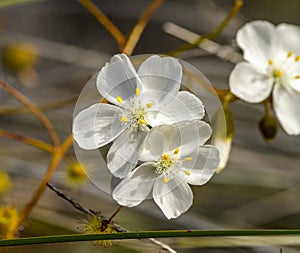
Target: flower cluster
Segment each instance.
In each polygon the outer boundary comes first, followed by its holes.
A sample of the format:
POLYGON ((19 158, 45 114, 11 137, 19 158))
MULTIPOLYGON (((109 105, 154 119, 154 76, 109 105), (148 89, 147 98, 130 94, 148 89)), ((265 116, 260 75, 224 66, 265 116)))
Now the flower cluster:
POLYGON ((123 179, 112 192, 113 198, 121 205, 132 207, 138 205, 152 193, 155 202, 162 210, 167 218, 175 218, 190 208, 194 196, 188 184, 199 185, 205 184, 213 175, 218 164, 218 150, 210 145, 204 145, 211 135, 211 129, 209 125, 201 120, 205 114, 204 106, 198 97, 189 92, 180 90, 183 72, 182 67, 178 60, 170 57, 162 57, 155 55, 148 58, 136 70, 127 56, 123 54, 114 56, 102 69, 97 76, 97 88, 99 92, 109 103, 101 103, 95 104, 80 112, 74 119, 73 130, 74 139, 82 149, 96 149, 112 142, 106 158, 108 168, 114 176, 123 179))

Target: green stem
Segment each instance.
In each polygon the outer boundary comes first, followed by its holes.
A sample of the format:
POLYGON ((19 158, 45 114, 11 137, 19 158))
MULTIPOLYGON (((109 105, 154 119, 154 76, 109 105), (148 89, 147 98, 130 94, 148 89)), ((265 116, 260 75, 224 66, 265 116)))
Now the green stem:
POLYGON ((218 26, 215 30, 201 37, 200 37, 191 44, 187 43, 180 47, 168 53, 167 55, 171 56, 176 57, 181 53, 189 50, 195 48, 205 40, 208 39, 213 39, 217 37, 228 25, 233 18, 238 12, 243 4, 243 0, 236 0, 234 5, 233 7, 229 13, 225 18, 218 26))
POLYGON ((85 241, 104 240, 127 239, 159 238, 170 237, 207 237, 246 236, 283 236, 300 235, 300 229, 254 229, 246 230, 240 229, 232 230, 176 230, 154 231, 132 232, 124 232, 108 234, 77 234, 54 236, 50 236, 34 237, 24 238, 8 239, 0 240, 0 247, 37 244, 52 243, 85 241))

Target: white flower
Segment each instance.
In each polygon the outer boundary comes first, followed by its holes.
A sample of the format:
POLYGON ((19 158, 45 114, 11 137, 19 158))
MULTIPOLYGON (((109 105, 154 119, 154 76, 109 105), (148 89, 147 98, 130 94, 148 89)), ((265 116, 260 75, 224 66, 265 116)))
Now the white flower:
POLYGON ((140 160, 144 162, 129 174, 129 176, 122 180, 113 191, 113 198, 121 205, 131 207, 139 205, 151 193, 157 205, 158 205, 168 219, 177 217, 189 209, 193 201, 193 194, 188 184, 197 185, 203 185, 212 177, 219 163, 218 150, 210 145, 203 145, 209 138, 211 134, 211 127, 206 123, 202 121, 195 121, 188 124, 184 123, 179 124, 159 126, 151 129, 144 141, 141 151, 140 160))
POLYGON ((237 36, 237 43, 243 49, 244 57, 247 62, 242 62, 236 65, 230 76, 229 83, 231 92, 238 97, 250 103, 254 103, 261 102, 266 99, 272 94, 273 107, 277 117, 285 131, 291 135, 300 135, 300 28, 294 25, 285 24, 281 24, 276 27, 267 21, 254 21, 247 24, 238 31, 237 36))
POLYGON ((101 103, 95 104, 84 110, 79 113, 74 120, 73 129, 74 138, 80 147, 87 150, 96 149, 114 141, 108 152, 107 159, 107 165, 112 174, 118 177, 123 178, 135 167, 138 160, 138 151, 149 129, 158 125, 169 124, 200 119, 204 116, 204 108, 201 101, 197 97, 190 93, 185 91, 178 91, 181 85, 182 73, 182 68, 178 60, 174 58, 168 57, 151 56, 142 63, 137 72, 127 56, 123 54, 113 56, 111 61, 104 66, 97 76, 97 88, 100 94, 112 104, 101 103))

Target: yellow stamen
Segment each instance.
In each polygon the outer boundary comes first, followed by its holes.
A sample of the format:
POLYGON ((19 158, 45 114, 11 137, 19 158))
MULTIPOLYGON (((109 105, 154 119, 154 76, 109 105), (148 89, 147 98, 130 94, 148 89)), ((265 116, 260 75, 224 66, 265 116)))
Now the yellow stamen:
POLYGON ((298 56, 295 56, 295 62, 298 62, 300 59, 300 55, 296 55, 298 56))
POLYGON ((140 119, 139 122, 141 124, 146 124, 146 121, 144 119, 140 119))
POLYGON ((169 155, 168 154, 164 154, 163 157, 164 160, 168 160, 169 159, 169 155))
POLYGON ((151 108, 153 105, 153 103, 147 103, 146 106, 147 108, 151 108))
POLYGON ((186 170, 184 170, 184 173, 189 176, 191 174, 190 171, 186 170))
POLYGON ((137 87, 135 92, 136 94, 137 97, 140 93, 140 91, 138 87, 137 87))
POLYGON ((169 182, 169 180, 166 176, 164 179, 165 180, 163 180, 165 184, 169 182))
POLYGON ((273 65, 273 61, 272 60, 268 60, 268 64, 271 65, 273 65))
POLYGON ((120 96, 117 96, 116 99, 120 104, 124 101, 123 100, 120 96))
POLYGON ((191 161, 192 159, 192 157, 187 157, 183 160, 186 161, 191 161))
POLYGON ((300 79, 300 75, 298 75, 293 78, 295 79, 300 79))
POLYGON ((282 76, 282 74, 280 70, 275 70, 273 74, 274 76, 274 77, 278 78, 282 76))
POLYGON ((122 116, 120 120, 122 123, 123 123, 127 122, 127 118, 124 116, 122 116))
POLYGON ((287 54, 287 58, 291 57, 293 54, 293 52, 289 51, 287 54))
POLYGON ((178 149, 180 148, 176 148, 173 153, 176 154, 178 154, 180 150, 178 149))

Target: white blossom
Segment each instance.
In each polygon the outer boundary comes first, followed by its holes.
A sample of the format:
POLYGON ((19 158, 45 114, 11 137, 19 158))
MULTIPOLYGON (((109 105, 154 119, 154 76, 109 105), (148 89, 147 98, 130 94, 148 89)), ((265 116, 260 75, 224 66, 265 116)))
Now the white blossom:
POLYGON ((247 102, 252 103, 257 103, 263 101, 271 96, 274 110, 281 125, 286 132, 291 135, 300 135, 300 27, 288 24, 281 24, 276 26, 266 21, 254 21, 247 24, 240 29, 237 34, 237 42, 244 52, 244 57, 245 61, 237 64, 230 76, 229 83, 231 92, 238 97, 247 102))
POLYGON ((188 210, 191 206, 193 201, 193 194, 189 184, 196 185, 203 185, 212 177, 219 163, 218 150, 212 146, 203 144, 211 137, 211 127, 206 123, 202 121, 194 121, 194 122, 160 126, 152 128, 145 139, 141 149, 139 160, 143 163, 129 174, 129 176, 122 180, 113 191, 113 198, 121 205, 131 207, 138 205, 150 195, 152 195, 155 202, 161 209, 168 219, 177 217, 188 210))

